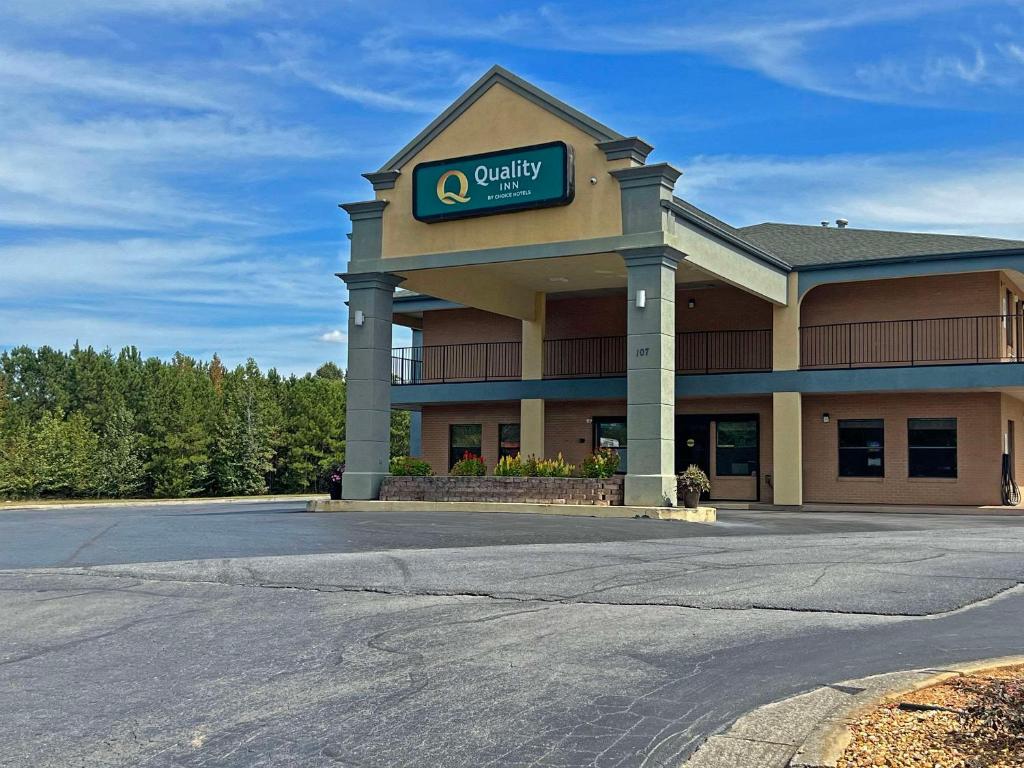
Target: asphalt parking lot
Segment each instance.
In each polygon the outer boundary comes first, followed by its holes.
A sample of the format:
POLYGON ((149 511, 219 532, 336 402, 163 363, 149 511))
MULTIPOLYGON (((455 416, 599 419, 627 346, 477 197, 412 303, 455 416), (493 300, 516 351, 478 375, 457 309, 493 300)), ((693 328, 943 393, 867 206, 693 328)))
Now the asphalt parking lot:
POLYGON ((1024 632, 1024 518, 725 512, 716 527, 647 520, 609 520, 490 514, 306 514, 294 503, 0 511, 0 766, 397 766, 676 766, 705 739, 753 707, 822 684, 863 675, 1022 652, 1024 632))

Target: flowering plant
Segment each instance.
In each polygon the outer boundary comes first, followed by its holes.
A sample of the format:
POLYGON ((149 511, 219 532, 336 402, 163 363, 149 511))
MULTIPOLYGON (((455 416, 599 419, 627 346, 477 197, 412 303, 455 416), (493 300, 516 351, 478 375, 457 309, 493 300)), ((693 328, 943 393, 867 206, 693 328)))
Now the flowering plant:
POLYGON ((482 458, 466 450, 461 459, 454 464, 449 473, 455 476, 482 476, 486 475, 486 464, 482 458))

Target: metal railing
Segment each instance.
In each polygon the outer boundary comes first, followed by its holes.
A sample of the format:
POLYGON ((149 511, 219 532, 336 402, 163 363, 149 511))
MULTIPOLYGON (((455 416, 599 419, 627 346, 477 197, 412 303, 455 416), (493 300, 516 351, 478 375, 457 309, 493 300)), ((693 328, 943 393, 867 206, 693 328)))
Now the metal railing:
POLYGON ((1021 334, 1024 329, 1024 315, 983 315, 973 316, 829 324, 800 327, 801 368, 811 369, 916 366, 926 365, 1013 362, 1022 362, 1021 334))
MULTIPOLYGON (((508 341, 479 343, 396 348, 392 350, 392 374, 395 385, 510 380, 521 378, 521 342, 508 341)), ((699 374, 764 371, 772 369, 771 329, 699 331, 676 334, 676 371, 681 374, 699 374)), ((545 340, 543 347, 543 376, 548 379, 622 376, 626 374, 627 336, 607 336, 545 340)))
POLYGON ((512 380, 521 378, 521 342, 510 341, 396 348, 392 350, 392 371, 393 383, 401 385, 412 384, 512 380))

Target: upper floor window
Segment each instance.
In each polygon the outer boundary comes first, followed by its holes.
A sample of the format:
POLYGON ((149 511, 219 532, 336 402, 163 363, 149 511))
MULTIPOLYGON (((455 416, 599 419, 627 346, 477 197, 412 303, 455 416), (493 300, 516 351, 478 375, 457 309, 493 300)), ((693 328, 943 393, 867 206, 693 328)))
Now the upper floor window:
POLYGON ((504 457, 514 457, 520 454, 521 445, 520 440, 520 424, 499 424, 499 443, 498 450, 499 458, 504 457))
POLYGON ((467 453, 480 457, 482 442, 482 428, 480 424, 451 424, 449 439, 449 469, 467 453))
POLYGON ((908 422, 908 473, 910 477, 957 478, 957 418, 910 418, 908 422))
POLYGON ((1007 346, 1014 346, 1015 306, 1015 297, 1011 290, 1006 290, 1004 302, 1004 318, 1006 342, 1007 346))
POLYGON ((838 421, 838 464, 840 477, 884 477, 884 419, 849 419, 838 421))

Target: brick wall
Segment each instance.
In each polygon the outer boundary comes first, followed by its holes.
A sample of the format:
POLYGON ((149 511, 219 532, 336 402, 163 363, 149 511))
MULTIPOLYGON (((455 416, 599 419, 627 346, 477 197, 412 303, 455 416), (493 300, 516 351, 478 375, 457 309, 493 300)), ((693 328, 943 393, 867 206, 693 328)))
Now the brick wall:
POLYGON ((516 319, 476 309, 464 308, 423 312, 423 342, 424 346, 502 341, 521 341, 522 331, 522 322, 516 319))
POLYGON ((831 395, 804 396, 803 403, 804 502, 897 504, 978 505, 1000 503, 1001 422, 1001 395, 997 393, 933 393, 918 392, 905 394, 831 395), (908 478, 907 418, 930 418, 956 417, 958 426, 958 477, 954 479, 908 478), (885 419, 884 478, 847 478, 838 476, 838 420, 843 419, 885 419), (822 413, 829 413, 829 424, 822 423, 822 413))
POLYGON ((999 276, 994 271, 968 274, 933 276, 845 283, 819 286, 811 290, 801 302, 801 325, 815 325, 863 321, 950 317, 969 315, 994 315, 1000 313, 999 276))
POLYGON ((616 477, 604 479, 578 478, 473 477, 388 477, 383 480, 379 497, 383 501, 485 502, 506 503, 543 503, 606 506, 623 504, 623 477, 616 477))

